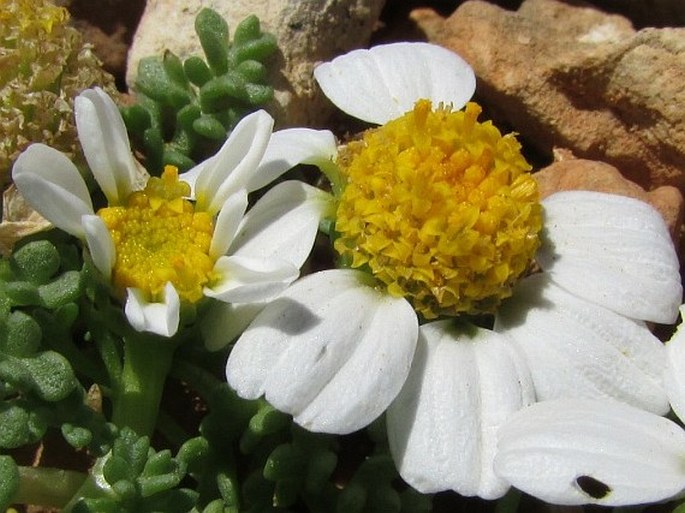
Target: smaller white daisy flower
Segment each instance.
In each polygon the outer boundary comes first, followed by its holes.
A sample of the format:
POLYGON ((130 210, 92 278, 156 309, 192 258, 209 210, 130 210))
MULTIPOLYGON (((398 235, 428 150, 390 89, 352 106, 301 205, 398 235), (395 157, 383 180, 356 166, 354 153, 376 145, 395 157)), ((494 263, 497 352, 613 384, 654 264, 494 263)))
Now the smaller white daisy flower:
POLYGON ((142 189, 136 183, 136 169, 123 121, 115 104, 101 89, 82 92, 75 100, 76 123, 86 159, 98 184, 107 198, 108 206, 95 212, 86 184, 76 167, 60 152, 41 144, 31 145, 17 160, 13 169, 13 179, 21 193, 34 208, 57 227, 86 241, 95 267, 112 283, 115 292, 126 297, 125 312, 130 323, 137 331, 148 331, 164 336, 173 336, 178 329, 181 303, 194 303, 207 296, 223 302, 247 303, 263 301, 279 293, 298 276, 300 267, 311 249, 320 219, 325 213, 326 203, 320 201, 321 192, 301 182, 284 182, 274 187, 246 214, 248 193, 269 183, 295 164, 326 154, 325 145, 336 147, 331 133, 309 131, 308 136, 319 143, 314 157, 305 149, 283 155, 280 150, 302 132, 295 131, 272 132, 273 120, 264 110, 253 113, 240 121, 217 154, 180 177, 174 166, 167 166, 161 177, 151 177, 142 189), (293 220, 301 223, 291 227, 293 220))

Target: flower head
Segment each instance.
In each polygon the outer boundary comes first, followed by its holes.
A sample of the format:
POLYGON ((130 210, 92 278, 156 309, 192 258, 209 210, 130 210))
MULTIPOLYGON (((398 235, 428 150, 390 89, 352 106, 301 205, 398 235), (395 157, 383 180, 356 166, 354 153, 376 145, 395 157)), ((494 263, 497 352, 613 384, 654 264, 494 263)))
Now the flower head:
MULTIPOLYGON (((247 193, 272 181, 297 162, 309 159, 306 149, 285 159, 278 150, 296 134, 287 131, 271 135, 273 119, 261 110, 240 121, 218 154, 181 176, 173 166, 167 166, 161 177, 141 178, 132 156, 123 121, 115 104, 102 90, 85 90, 75 101, 76 120, 82 146, 91 171, 107 199, 108 205, 95 211, 88 189, 77 168, 61 153, 44 145, 33 144, 18 158, 13 170, 13 178, 20 191, 36 209, 56 226, 86 241, 94 264, 111 283, 115 294, 126 299, 125 313, 135 330, 171 336, 178 330, 181 305, 195 303, 206 297, 232 303, 252 303, 273 297, 295 279, 310 249, 325 206, 318 198, 318 191, 300 182, 284 182, 270 191, 247 213, 247 193), (285 228, 302 209, 308 213, 305 226, 285 228), (293 241, 293 232, 300 236, 293 241)), ((311 137, 326 140, 326 133, 314 133, 311 137)))
POLYGON ((502 136, 491 123, 477 123, 480 107, 470 102, 464 111, 454 111, 444 105, 433 110, 429 100, 419 100, 411 111, 381 127, 364 132, 362 140, 349 143, 338 155, 345 187, 338 201, 335 248, 350 267, 368 266, 375 277, 386 285, 390 295, 408 298, 415 309, 428 320, 443 315, 492 312, 502 299, 510 295, 513 284, 529 267, 538 245, 538 234, 542 224, 536 184, 513 136, 502 136))
POLYGON ((307 429, 344 434, 362 428, 386 410, 390 450, 403 478, 422 493, 449 489, 490 499, 502 496, 510 485, 493 471, 497 430, 513 412, 540 399, 562 396, 613 397, 660 413, 669 407, 659 371, 666 355, 643 321, 673 322, 682 292, 675 251, 662 218, 650 206, 635 200, 606 194, 576 191, 556 194, 539 203, 535 182, 513 136, 502 136, 489 122, 478 123, 479 106, 468 102, 476 85, 471 68, 457 55, 434 45, 404 43, 351 52, 317 68, 314 74, 327 96, 343 111, 380 126, 337 150, 336 164, 322 169, 332 182, 335 217, 331 238, 345 268, 318 272, 298 280, 257 316, 235 345, 227 365, 227 379, 242 397, 264 397, 307 429), (474 314, 494 313, 494 330, 470 324, 474 314))

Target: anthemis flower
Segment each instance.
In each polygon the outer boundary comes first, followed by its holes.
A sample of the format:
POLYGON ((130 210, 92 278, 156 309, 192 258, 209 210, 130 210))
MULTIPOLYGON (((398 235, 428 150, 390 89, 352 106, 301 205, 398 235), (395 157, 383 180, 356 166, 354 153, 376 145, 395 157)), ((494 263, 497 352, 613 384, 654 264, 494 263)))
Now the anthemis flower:
POLYGON ((94 265, 112 285, 115 294, 124 299, 126 317, 136 330, 172 337, 178 329, 181 305, 196 303, 206 296, 227 303, 248 304, 265 300, 281 291, 299 275, 299 269, 309 253, 326 205, 319 190, 298 181, 286 181, 271 189, 248 211, 248 193, 271 182, 292 166, 309 158, 307 148, 292 149, 292 140, 305 133, 321 147, 332 146, 334 141, 331 133, 300 130, 272 133, 273 120, 265 111, 257 111, 241 120, 217 154, 181 176, 173 166, 167 166, 161 177, 141 178, 132 154, 123 121, 115 104, 101 89, 84 90, 75 100, 75 110, 78 133, 88 165, 107 200, 108 205, 95 211, 88 186, 76 166, 62 153, 42 144, 33 144, 18 158, 13 169, 13 179, 21 193, 34 208, 57 227, 85 241, 94 265), (284 146, 290 150, 287 158, 279 152, 284 146), (302 211, 309 213, 302 224, 302 211))
POLYGON ((651 206, 633 199, 594 192, 562 192, 540 201, 535 180, 513 134, 503 136, 491 122, 479 122, 480 106, 469 102, 476 86, 473 72, 466 62, 447 49, 424 43, 400 43, 354 51, 319 66, 314 75, 330 100, 344 112, 377 126, 339 148, 334 164, 322 169, 331 181, 334 216, 330 233, 341 268, 320 271, 296 281, 256 317, 234 346, 227 365, 227 380, 243 398, 263 397, 308 430, 346 434, 365 427, 385 411, 391 452, 403 478, 422 493, 449 489, 490 499, 503 495, 510 485, 493 472, 497 429, 514 412, 536 400, 560 396, 613 397, 661 414, 669 407, 660 374, 665 358, 663 346, 643 321, 674 322, 682 293, 675 250, 663 220, 651 206))

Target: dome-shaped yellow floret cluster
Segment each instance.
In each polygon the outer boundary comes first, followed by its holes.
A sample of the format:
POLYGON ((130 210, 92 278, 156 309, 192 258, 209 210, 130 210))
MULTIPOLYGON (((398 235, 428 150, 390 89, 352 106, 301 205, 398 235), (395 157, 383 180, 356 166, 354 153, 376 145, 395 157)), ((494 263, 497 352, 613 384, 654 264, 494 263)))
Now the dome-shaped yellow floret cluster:
POLYGON ((539 244, 538 237, 542 222, 537 186, 520 151, 520 145, 512 135, 503 136, 490 122, 478 123, 477 118, 481 110, 477 104, 469 103, 464 110, 455 112, 441 106, 434 111, 428 100, 420 100, 413 110, 381 127, 364 132, 362 139, 349 144, 340 152, 339 163, 347 182, 339 201, 335 227, 337 237, 334 246, 348 266, 367 269, 386 286, 390 295, 406 297, 426 319, 463 313, 475 314, 491 312, 502 299, 510 295, 513 284, 529 267, 539 244))
POLYGON ((189 184, 178 180, 178 169, 168 165, 161 178, 152 177, 144 190, 132 193, 125 206, 119 206, 103 208, 98 213, 108 227, 116 248, 116 262, 113 270, 112 283, 121 291, 128 287, 135 287, 149 294, 151 299, 160 299, 167 281, 173 284, 182 300, 194 303, 203 297, 203 288, 211 281, 214 262, 209 253, 214 227, 213 219, 208 213, 195 211, 194 205, 186 199, 190 192, 189 184))

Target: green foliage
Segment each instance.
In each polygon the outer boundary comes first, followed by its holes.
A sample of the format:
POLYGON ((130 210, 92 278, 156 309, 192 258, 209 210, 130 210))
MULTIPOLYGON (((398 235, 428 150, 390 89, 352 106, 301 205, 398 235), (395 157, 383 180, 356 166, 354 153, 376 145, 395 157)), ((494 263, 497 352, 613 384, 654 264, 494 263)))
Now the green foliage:
POLYGON ((10 505, 19 487, 20 481, 19 471, 13 459, 8 456, 0 456, 0 511, 5 511, 10 505))
POLYGON ((186 488, 178 488, 186 473, 185 464, 180 460, 171 456, 170 450, 156 451, 151 448, 148 437, 138 437, 131 429, 125 428, 120 431, 109 453, 96 462, 91 475, 91 483, 98 492, 91 492, 93 496, 78 498, 72 508, 73 512, 116 512, 123 513, 132 512, 143 513, 147 512, 184 513, 191 510, 196 501, 196 492, 186 488))
POLYGON ((160 174, 165 164, 173 164, 183 171, 210 156, 217 150, 240 119, 272 99, 274 89, 266 83, 267 73, 265 62, 277 49, 276 40, 271 34, 262 32, 258 18, 250 15, 236 27, 232 43, 229 39, 229 29, 224 19, 213 10, 204 7, 196 18, 195 29, 207 60, 192 55, 183 61, 169 50, 162 55, 144 58, 139 63, 136 83, 137 103, 121 110, 133 143, 144 156, 147 169, 153 174, 160 174))

